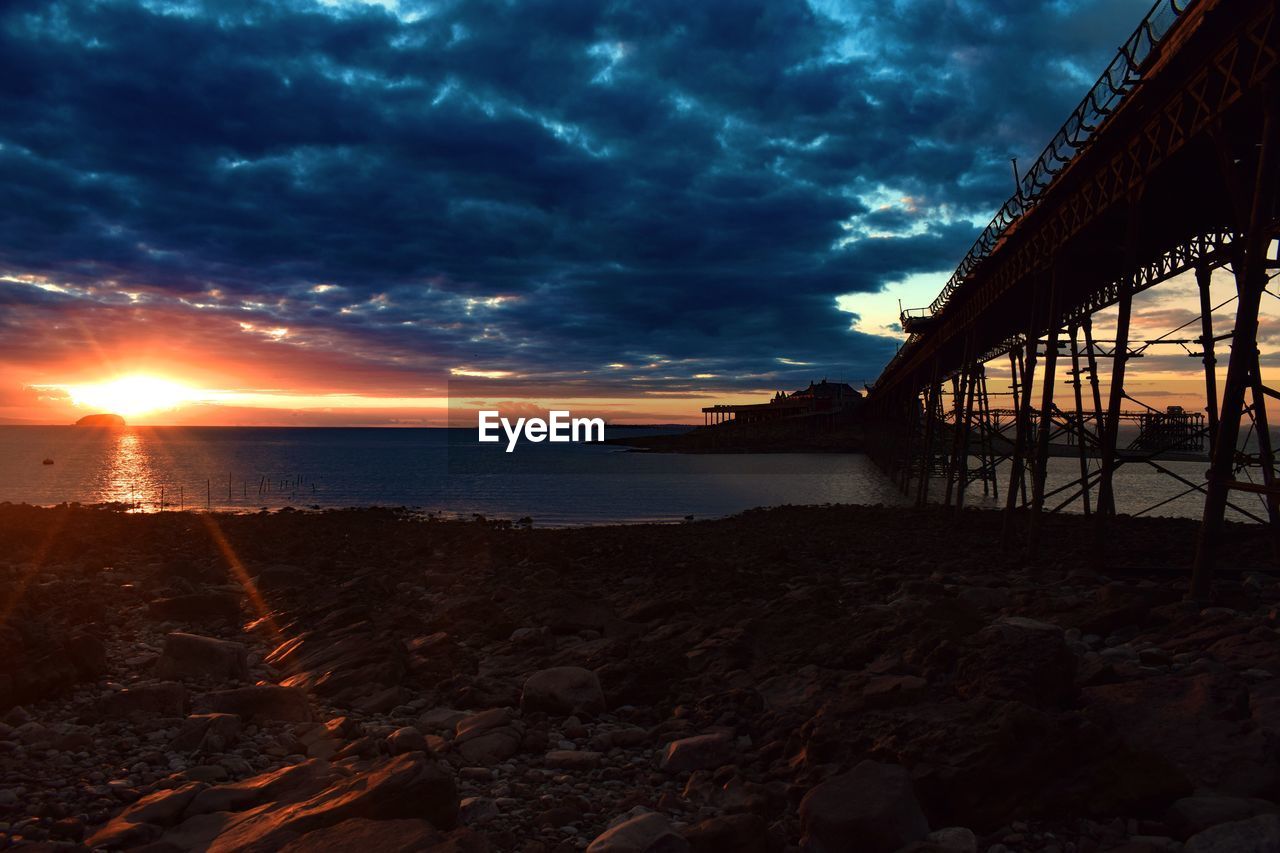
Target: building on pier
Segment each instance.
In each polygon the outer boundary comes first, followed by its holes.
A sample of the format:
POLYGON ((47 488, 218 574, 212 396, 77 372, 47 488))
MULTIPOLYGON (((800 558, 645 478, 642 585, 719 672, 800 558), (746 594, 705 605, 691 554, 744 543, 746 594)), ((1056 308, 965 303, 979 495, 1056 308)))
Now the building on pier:
POLYGON ((779 390, 767 403, 747 404, 719 404, 703 408, 705 426, 709 426, 729 423, 752 424, 819 415, 834 415, 851 410, 861 401, 862 395, 847 383, 824 380, 817 383, 811 382, 809 386, 788 394, 779 390))

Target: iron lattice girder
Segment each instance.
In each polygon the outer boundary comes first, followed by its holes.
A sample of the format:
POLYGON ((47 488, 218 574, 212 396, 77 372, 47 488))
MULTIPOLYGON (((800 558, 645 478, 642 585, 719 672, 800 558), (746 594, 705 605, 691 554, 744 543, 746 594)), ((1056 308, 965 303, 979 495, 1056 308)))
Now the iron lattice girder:
MULTIPOLYGON (((1045 267, 1079 235, 1119 205, 1131 201, 1159 178, 1158 171, 1192 142, 1205 139, 1243 99, 1261 96, 1266 83, 1276 77, 1280 64, 1280 27, 1274 2, 1258 0, 1203 0, 1182 22, 1143 83, 1112 116, 1090 145, 1065 167, 1035 207, 1013 224, 991 255, 974 268, 941 308, 936 326, 910 338, 875 383, 872 393, 891 393, 902 382, 917 391, 935 355, 948 359, 941 373, 950 376, 960 369, 954 343, 975 328, 982 329, 986 352, 998 356, 1017 338, 1025 318, 1007 318, 1009 330, 993 329, 989 313, 1001 298, 1034 288, 1045 267)), ((1204 252, 1206 242, 1218 248, 1229 241, 1225 220, 1203 236, 1188 240, 1180 236, 1161 248, 1154 261, 1123 271, 1092 287, 1078 284, 1071 300, 1061 305, 1065 316, 1079 316, 1114 302, 1123 283, 1145 287, 1170 276, 1159 268, 1185 270, 1189 256, 1204 252)))
MULTIPOLYGON (((1230 262, 1228 250, 1233 240, 1231 233, 1221 231, 1195 237, 1139 267, 1127 280, 1134 282, 1134 294, 1138 293, 1192 270, 1203 264, 1214 268, 1230 262)), ((1062 318, 1062 326, 1068 327, 1099 311, 1115 305, 1119 299, 1121 281, 1110 281, 1086 295, 1086 299, 1062 318)), ((997 342, 977 356, 977 361, 984 363, 1026 345, 1026 333, 1015 332, 1008 337, 997 342)), ((963 367, 958 364, 953 371, 943 374, 942 379, 948 380, 963 367)))

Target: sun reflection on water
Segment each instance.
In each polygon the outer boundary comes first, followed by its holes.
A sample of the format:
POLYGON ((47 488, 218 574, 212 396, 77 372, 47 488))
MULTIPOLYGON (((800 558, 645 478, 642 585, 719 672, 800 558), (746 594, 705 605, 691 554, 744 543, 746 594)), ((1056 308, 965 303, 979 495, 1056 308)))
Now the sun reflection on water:
POLYGON ((101 493, 103 501, 129 504, 137 509, 145 509, 156 500, 156 479, 148 450, 139 436, 131 430, 118 432, 115 438, 115 445, 107 459, 105 483, 101 493))

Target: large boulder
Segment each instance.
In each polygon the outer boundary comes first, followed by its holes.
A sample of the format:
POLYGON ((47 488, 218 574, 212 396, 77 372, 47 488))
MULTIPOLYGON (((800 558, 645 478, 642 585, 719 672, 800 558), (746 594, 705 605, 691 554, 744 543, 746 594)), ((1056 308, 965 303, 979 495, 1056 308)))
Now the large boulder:
POLYGON ((155 674, 161 678, 182 680, 196 678, 233 679, 248 679, 247 649, 243 644, 194 634, 176 632, 166 635, 164 648, 155 666, 155 674))
POLYGON ((394 637, 376 630, 369 624, 359 622, 336 633, 307 632, 280 645, 266 657, 265 663, 291 674, 281 682, 283 686, 296 687, 329 699, 334 704, 375 713, 387 710, 400 702, 399 687, 408 668, 406 652, 402 643, 394 637))
POLYGON ((1226 823, 1207 829, 1193 836, 1188 840, 1184 849, 1188 853, 1280 853, 1280 815, 1266 814, 1245 820, 1226 823))
POLYGON ((710 818, 684 831, 684 836, 690 847, 691 853, 768 853, 770 848, 768 826, 764 819, 754 814, 742 813, 710 818))
POLYGON ((214 713, 188 716, 169 745, 169 749, 178 752, 191 752, 202 750, 213 752, 224 752, 235 742, 241 727, 241 718, 236 714, 214 713))
MULTIPOLYGON (((1086 688, 1081 692, 1087 714, 1096 719, 1099 728, 1117 730, 1131 751, 1159 756, 1187 777, 1189 789, 1211 790, 1229 796, 1270 798, 1280 783, 1280 759, 1272 745, 1280 734, 1280 721, 1251 718, 1251 691, 1245 681, 1234 673, 1217 669, 1193 674, 1175 673, 1086 688)), ((1188 789, 1178 796, 1190 795, 1188 789)))
POLYGON ((168 681, 158 683, 137 685, 111 694, 104 699, 100 705, 103 715, 109 717, 157 716, 172 717, 180 717, 184 715, 187 701, 187 691, 181 683, 168 681))
POLYGON ((277 851, 292 843, 294 851, 346 849, 425 849, 397 846, 395 838, 407 843, 415 838, 435 844, 439 839, 420 824, 424 821, 435 830, 450 830, 456 825, 459 801, 452 772, 421 753, 407 753, 385 761, 355 775, 344 775, 322 761, 312 761, 236 783, 203 790, 186 805, 180 824, 171 819, 148 821, 153 827, 168 822, 170 829, 149 834, 158 849, 200 849, 215 853, 277 851), (377 823, 395 824, 390 826, 373 826, 377 823))
POLYGON ((1181 798, 1172 804, 1165 814, 1164 822, 1176 837, 1183 839, 1219 824, 1249 819, 1258 815, 1277 812, 1277 807, 1269 801, 1212 794, 1203 794, 1181 798))
POLYGON ((407 753, 396 757, 362 774, 340 780, 315 796, 297 803, 264 810, 252 809, 219 831, 211 850, 274 850, 300 835, 335 825, 352 818, 375 820, 425 819, 438 829, 451 829, 456 823, 459 802, 453 774, 421 753, 407 753))
POLYGON ((312 719, 311 707, 305 692, 298 688, 269 685, 257 685, 207 693, 196 697, 194 704, 200 711, 236 714, 247 720, 275 720, 297 722, 306 722, 312 719))
POLYGON ((670 820, 664 815, 650 812, 633 817, 615 825, 596 838, 587 848, 587 853, 687 853, 690 845, 675 829, 670 820))
POLYGON ((541 670, 530 676, 524 684, 520 703, 523 712, 540 711, 561 715, 582 714, 597 714, 605 711, 605 701, 599 679, 593 671, 579 667, 565 666, 541 670))
POLYGON ((175 822, 199 793, 207 787, 204 783, 192 782, 174 789, 162 790, 139 799, 91 835, 86 843, 89 848, 110 848, 115 849, 140 845, 150 842, 161 834, 163 826, 175 822))
POLYGON ((237 812, 268 805, 298 802, 318 794, 339 780, 340 776, 327 761, 309 760, 299 764, 288 766, 239 781, 209 788, 199 793, 185 811, 184 817, 224 812, 237 812))
POLYGON ((1014 700, 1041 707, 1059 707, 1072 698, 1075 692, 1076 658, 1066 643, 1063 630, 1054 625, 1020 617, 1008 617, 997 621, 970 638, 956 671, 956 687, 962 696, 1014 700))
POLYGON ((453 748, 467 763, 480 766, 491 766, 512 757, 519 752, 524 739, 525 728, 509 708, 496 708, 467 717, 457 724, 453 748))
POLYGON ((815 853, 889 853, 926 837, 929 832, 928 823, 916 798, 908 772, 903 767, 869 761, 860 762, 852 771, 823 782, 806 794, 799 807, 803 849, 815 853))
POLYGON ((67 656, 80 678, 86 680, 91 680, 99 678, 108 672, 108 664, 105 646, 99 638, 87 633, 77 633, 66 640, 65 647, 67 656))
POLYGON ((668 744, 661 759, 661 768, 669 773, 676 774, 701 770, 712 770, 730 762, 733 755, 733 744, 730 736, 725 733, 714 733, 679 739, 668 744))

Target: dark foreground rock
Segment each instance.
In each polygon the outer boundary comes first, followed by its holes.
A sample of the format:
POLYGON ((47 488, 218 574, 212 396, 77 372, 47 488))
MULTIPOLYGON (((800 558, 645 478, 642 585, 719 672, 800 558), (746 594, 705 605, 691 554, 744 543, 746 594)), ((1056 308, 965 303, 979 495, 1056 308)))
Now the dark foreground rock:
POLYGON ((1273 849, 1280 792, 1280 586, 1249 562, 1262 551, 1240 538, 1211 603, 1184 603, 1184 578, 1167 570, 1184 559, 1195 526, 1165 519, 1118 519, 1110 562, 1094 569, 1083 519, 1048 517, 1042 532, 1050 557, 1035 563, 991 551, 1000 517, 871 508, 782 509, 692 525, 539 530, 486 522, 440 522, 394 511, 217 516, 218 538, 200 517, 179 513, 143 517, 82 508, 0 507, 0 588, 13 613, 0 632, 0 845, 201 850, 695 851, 906 850, 917 853, 1273 849))

